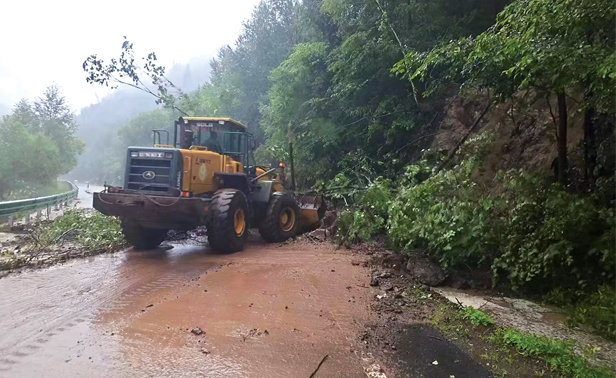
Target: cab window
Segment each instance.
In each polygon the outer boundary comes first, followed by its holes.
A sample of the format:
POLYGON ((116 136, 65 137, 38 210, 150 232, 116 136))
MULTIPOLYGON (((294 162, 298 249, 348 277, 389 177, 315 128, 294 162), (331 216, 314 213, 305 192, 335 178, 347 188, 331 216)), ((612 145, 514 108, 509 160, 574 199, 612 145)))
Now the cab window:
POLYGON ((229 132, 231 133, 224 133, 222 141, 222 147, 225 153, 232 154, 244 154, 245 149, 244 148, 245 139, 243 133, 229 132))

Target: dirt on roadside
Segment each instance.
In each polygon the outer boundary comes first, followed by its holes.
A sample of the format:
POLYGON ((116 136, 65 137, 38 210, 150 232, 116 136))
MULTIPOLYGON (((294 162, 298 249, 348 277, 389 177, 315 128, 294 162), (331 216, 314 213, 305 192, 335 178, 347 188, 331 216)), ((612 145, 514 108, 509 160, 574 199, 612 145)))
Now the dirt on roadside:
POLYGON ((371 308, 377 320, 367 324, 359 345, 363 355, 369 354, 379 361, 388 378, 415 377, 490 377, 495 376, 530 377, 560 377, 559 372, 552 371, 544 361, 522 356, 514 350, 491 341, 494 329, 482 326, 475 326, 460 318, 460 306, 440 295, 438 291, 419 283, 409 276, 405 269, 405 259, 399 255, 385 249, 378 243, 356 245, 350 249, 356 254, 370 257, 364 262, 370 270, 372 289, 371 308))

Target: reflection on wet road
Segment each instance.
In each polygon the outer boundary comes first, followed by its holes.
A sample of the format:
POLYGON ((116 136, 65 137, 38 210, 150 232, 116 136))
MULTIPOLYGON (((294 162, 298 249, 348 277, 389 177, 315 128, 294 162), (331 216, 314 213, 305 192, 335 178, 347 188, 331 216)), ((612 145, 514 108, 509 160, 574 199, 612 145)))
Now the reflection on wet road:
POLYGON ((231 255, 217 255, 200 246, 176 245, 174 249, 142 252, 131 251, 79 260, 47 269, 11 275, 0 280, 0 377, 278 377, 309 376, 324 354, 332 357, 319 373, 326 377, 362 377, 363 373, 356 356, 349 352, 351 341, 368 315, 368 292, 361 288, 367 277, 363 268, 350 264, 350 256, 332 252, 329 248, 302 244, 279 246, 254 242, 243 252, 231 255), (205 333, 199 336, 190 331, 199 326, 205 333))
POLYGON ((78 197, 73 206, 80 208, 92 208, 93 198, 93 193, 100 192, 104 190, 104 186, 92 185, 88 186, 80 182, 78 185, 79 190, 78 193, 78 197))

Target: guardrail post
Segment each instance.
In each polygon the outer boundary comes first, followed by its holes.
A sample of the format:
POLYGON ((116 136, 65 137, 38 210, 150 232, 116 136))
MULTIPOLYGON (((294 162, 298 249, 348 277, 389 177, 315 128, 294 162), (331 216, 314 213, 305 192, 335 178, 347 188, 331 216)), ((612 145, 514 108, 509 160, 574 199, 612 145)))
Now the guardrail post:
POLYGON ((31 213, 29 212, 28 211, 25 217, 25 223, 27 224, 31 223, 30 222, 31 213))
POLYGON ((42 210, 40 209, 37 210, 37 214, 36 216, 37 220, 41 220, 40 219, 42 215, 42 210))
POLYGON ((8 223, 9 227, 12 227, 14 223, 14 215, 10 215, 8 218, 8 223))
POLYGON ((46 216, 47 220, 49 220, 51 215, 51 206, 49 205, 47 205, 46 210, 46 216))

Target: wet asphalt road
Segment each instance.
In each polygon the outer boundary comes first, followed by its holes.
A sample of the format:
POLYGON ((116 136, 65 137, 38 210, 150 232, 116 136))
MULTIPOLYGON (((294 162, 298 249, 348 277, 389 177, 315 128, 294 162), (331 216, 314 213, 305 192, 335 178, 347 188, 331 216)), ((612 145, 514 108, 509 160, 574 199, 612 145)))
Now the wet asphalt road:
POLYGON ((349 256, 333 252, 329 246, 299 245, 274 246, 255 241, 243 252, 231 255, 216 255, 201 246, 179 245, 170 250, 130 251, 79 260, 46 269, 16 274, 0 279, 0 377, 308 377, 325 354, 331 356, 319 373, 321 377, 364 377, 359 358, 349 351, 364 321, 369 318, 367 289, 359 287, 368 279, 363 267, 351 265, 349 256), (206 334, 197 336, 190 331, 199 326, 206 334))
POLYGON ((77 185, 79 189, 78 196, 77 200, 75 201, 74 206, 80 208, 92 208, 93 197, 93 193, 97 192, 101 192, 105 188, 103 186, 93 185, 86 186, 86 184, 82 183, 78 183, 77 185))

